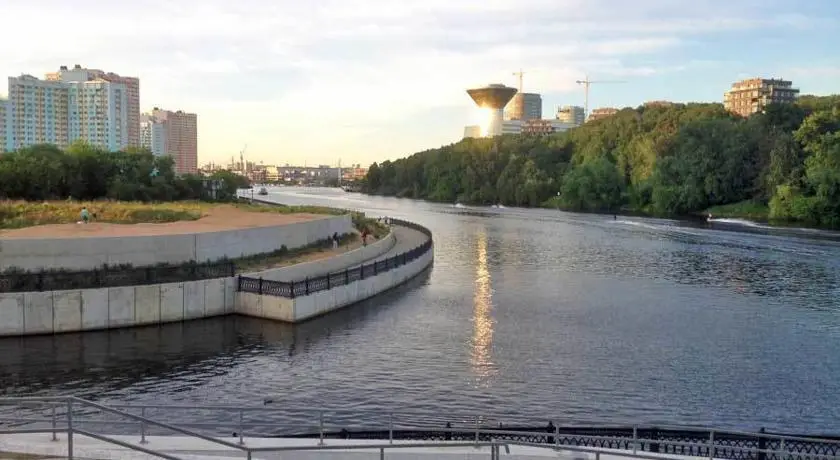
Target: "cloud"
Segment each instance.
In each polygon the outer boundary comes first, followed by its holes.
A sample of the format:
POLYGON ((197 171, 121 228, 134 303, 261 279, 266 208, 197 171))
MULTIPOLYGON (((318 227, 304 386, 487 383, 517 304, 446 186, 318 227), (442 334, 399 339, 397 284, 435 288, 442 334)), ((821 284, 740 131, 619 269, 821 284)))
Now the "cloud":
POLYGON ((141 77, 141 104, 199 111, 202 127, 202 146, 212 157, 240 142, 240 137, 266 137, 260 145, 304 145, 316 142, 334 147, 347 138, 346 149, 368 150, 350 131, 388 126, 443 107, 470 105, 464 88, 494 82, 516 85, 515 70, 525 68, 525 88, 550 93, 580 91, 574 81, 588 74, 595 78, 643 78, 697 68, 692 59, 679 53, 688 44, 706 36, 718 38, 758 30, 781 32, 836 25, 830 17, 817 19, 780 0, 677 2, 670 0, 456 0, 313 0, 305 2, 290 0, 193 1, 137 0, 102 7, 101 0, 5 0, 2 15, 10 19, 0 31, 0 40, 13 46, 0 47, 0 70, 8 75, 53 71, 60 65, 78 64, 141 77), (327 126, 340 126, 329 143, 322 139, 327 126), (36 34, 30 24, 38 23, 36 34))

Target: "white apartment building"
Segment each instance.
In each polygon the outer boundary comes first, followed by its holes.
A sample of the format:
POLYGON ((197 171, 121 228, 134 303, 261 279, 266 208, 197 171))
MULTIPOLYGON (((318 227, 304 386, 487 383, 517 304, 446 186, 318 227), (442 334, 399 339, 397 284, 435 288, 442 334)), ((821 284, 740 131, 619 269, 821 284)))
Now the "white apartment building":
POLYGON ((141 147, 145 148, 152 152, 155 156, 161 156, 166 155, 166 140, 167 134, 165 121, 156 119, 155 117, 149 114, 143 114, 141 117, 141 138, 140 136, 141 147))
POLYGON ((60 82, 44 81, 30 75, 22 75, 18 77, 8 77, 8 95, 6 125, 6 150, 15 150, 37 144, 46 143, 53 144, 64 149, 72 142, 69 135, 68 116, 69 86, 60 82))
POLYGON ((71 82, 55 80, 41 80, 30 75, 22 75, 18 77, 9 77, 9 96, 6 120, 6 150, 15 150, 36 144, 49 143, 64 149, 76 140, 84 140, 97 147, 111 151, 121 150, 130 145, 128 141, 129 122, 128 109, 128 92, 125 84, 98 79, 71 82))
POLYGON ((127 101, 126 107, 127 127, 127 134, 125 134, 129 146, 140 147, 140 112, 139 79, 135 77, 124 77, 112 72, 107 72, 97 69, 84 68, 77 64, 72 69, 62 65, 58 71, 46 74, 45 78, 49 81, 60 81, 65 83, 82 82, 102 80, 112 83, 124 85, 127 101))
POLYGON ((126 85, 122 83, 115 83, 100 79, 85 81, 79 81, 67 83, 69 90, 69 128, 71 140, 82 139, 94 146, 111 151, 123 150, 129 146, 128 137, 128 98, 126 85))

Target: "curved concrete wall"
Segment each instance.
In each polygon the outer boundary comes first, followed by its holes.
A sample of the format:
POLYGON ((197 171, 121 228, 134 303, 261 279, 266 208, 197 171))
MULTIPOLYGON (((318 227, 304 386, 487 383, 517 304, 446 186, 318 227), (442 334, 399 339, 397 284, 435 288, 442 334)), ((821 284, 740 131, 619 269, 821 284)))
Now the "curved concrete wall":
POLYGON ((290 249, 301 247, 331 237, 334 233, 343 234, 354 231, 350 214, 323 218, 280 226, 248 228, 225 231, 188 234, 126 237, 31 239, 0 239, 0 270, 15 268, 31 271, 62 268, 80 270, 100 268, 104 265, 130 264, 136 266, 156 265, 162 263, 182 263, 192 261, 213 261, 225 258, 234 258, 272 252, 284 245, 290 249))
POLYGON ((244 292, 236 292, 234 311, 239 314, 293 323, 302 321, 331 312, 374 296, 402 284, 422 272, 433 263, 434 255, 433 247, 422 256, 407 264, 377 275, 313 294, 292 299, 288 298, 244 292))
POLYGON ((233 313, 236 285, 236 278, 230 277, 187 282, 93 289, 0 294, 0 336, 14 336, 73 332, 166 323, 233 313))
POLYGON ((312 277, 343 270, 349 267, 353 267, 386 253, 393 248, 396 243, 395 234, 391 232, 383 238, 371 244, 330 258, 252 273, 242 275, 253 278, 262 278, 266 280, 290 282, 303 280, 308 277, 312 277))

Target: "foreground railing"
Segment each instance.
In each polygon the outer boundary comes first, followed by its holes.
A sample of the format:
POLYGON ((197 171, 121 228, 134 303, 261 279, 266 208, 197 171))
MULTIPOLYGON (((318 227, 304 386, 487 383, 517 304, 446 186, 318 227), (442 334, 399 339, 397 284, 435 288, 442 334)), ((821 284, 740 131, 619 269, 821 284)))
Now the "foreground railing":
POLYGON ((489 417, 458 418, 459 422, 433 427, 407 414, 368 412, 377 429, 355 429, 337 421, 352 415, 358 418, 359 413, 339 410, 300 410, 278 409, 270 405, 257 407, 162 405, 105 405, 71 397, 67 398, 0 398, 0 405, 18 405, 39 404, 40 408, 29 409, 31 417, 0 417, 3 426, 15 428, 0 430, 0 434, 25 433, 50 433, 55 441, 58 433, 67 433, 68 449, 71 453, 75 433, 166 458, 176 458, 148 449, 148 436, 152 433, 175 433, 203 440, 251 454, 257 452, 323 449, 379 449, 382 457, 385 449, 408 447, 455 447, 460 446, 491 447, 491 458, 497 458, 499 446, 517 445, 596 454, 596 460, 600 453, 646 459, 660 459, 678 456, 704 457, 712 459, 791 460, 840 460, 840 440, 836 437, 820 437, 676 426, 587 427, 533 426, 488 426, 489 417), (246 437, 272 437, 309 438, 317 439, 317 446, 247 447, 246 437), (295 420, 292 425, 307 432, 294 434, 282 429, 283 422, 277 420, 278 413, 285 420, 295 420), (139 445, 112 437, 114 431, 124 434, 137 433, 139 445), (362 444, 335 443, 336 439, 372 441, 362 444), (105 427, 111 434, 104 434, 87 426, 105 427), (232 433, 230 442, 218 437, 224 432, 232 433), (192 420, 179 420, 178 414, 191 414, 192 420), (164 418, 167 423, 157 422, 154 418, 164 418), (195 430, 213 431, 212 435, 195 430))
POLYGON ((328 290, 384 273, 409 263, 421 257, 431 250, 433 245, 431 231, 417 224, 397 219, 390 219, 392 224, 407 227, 420 232, 429 237, 425 242, 410 250, 386 259, 376 261, 356 267, 316 277, 308 278, 299 281, 287 282, 242 276, 238 276, 237 291, 289 298, 294 298, 309 295, 316 292, 328 290))

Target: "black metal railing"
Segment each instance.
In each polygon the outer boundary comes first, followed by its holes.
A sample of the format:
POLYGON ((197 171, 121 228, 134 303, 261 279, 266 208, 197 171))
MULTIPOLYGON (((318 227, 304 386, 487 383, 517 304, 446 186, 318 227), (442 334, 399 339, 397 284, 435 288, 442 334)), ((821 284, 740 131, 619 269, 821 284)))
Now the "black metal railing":
MULTIPOLYGON (((438 430, 420 429, 367 430, 345 430, 324 433, 323 437, 329 439, 380 439, 438 441, 484 441, 491 440, 543 444, 556 444, 583 447, 641 451, 674 455, 736 460, 815 460, 821 457, 840 456, 840 437, 825 437, 809 439, 805 436, 771 433, 747 433, 720 431, 688 430, 646 427, 548 427, 544 425, 539 427, 501 427, 497 429, 482 426, 479 432, 471 428, 438 430), (784 454, 766 451, 786 451, 784 454)), ((322 436, 318 433, 289 436, 305 438, 322 436)))
POLYGON ((0 293, 11 292, 45 291, 101 288, 192 281, 215 278, 234 277, 236 270, 235 264, 229 260, 220 262, 198 263, 142 267, 104 267, 100 269, 80 271, 48 271, 31 273, 27 272, 13 272, 0 274, 0 293))
POLYGON ((412 249, 389 258, 373 262, 348 269, 298 281, 289 282, 269 280, 242 276, 238 276, 237 291, 291 298, 309 295, 316 292, 329 290, 335 287, 345 285, 386 272, 407 264, 426 254, 433 247, 432 232, 421 225, 398 219, 390 219, 392 224, 409 228, 420 232, 429 237, 425 242, 412 249))

